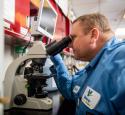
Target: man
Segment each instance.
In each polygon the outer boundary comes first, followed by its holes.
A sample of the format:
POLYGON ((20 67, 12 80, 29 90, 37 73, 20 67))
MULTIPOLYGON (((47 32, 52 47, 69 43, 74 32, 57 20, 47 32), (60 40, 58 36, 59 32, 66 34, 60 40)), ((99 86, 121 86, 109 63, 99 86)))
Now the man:
POLYGON ((73 77, 69 76, 67 68, 66 68, 60 55, 57 55, 51 58, 56 68, 57 74, 57 76, 55 76, 55 80, 58 88, 64 97, 68 99, 75 100, 76 104, 76 115, 98 115, 102 114, 107 115, 125 115, 125 60, 125 42, 119 42, 114 35, 114 34, 109 25, 107 18, 103 15, 98 13, 94 13, 94 14, 83 15, 73 22, 73 24, 71 32, 71 36, 73 36, 73 40, 69 46, 73 49, 74 57, 79 60, 84 61, 89 61, 90 63, 83 69, 76 73, 73 77))

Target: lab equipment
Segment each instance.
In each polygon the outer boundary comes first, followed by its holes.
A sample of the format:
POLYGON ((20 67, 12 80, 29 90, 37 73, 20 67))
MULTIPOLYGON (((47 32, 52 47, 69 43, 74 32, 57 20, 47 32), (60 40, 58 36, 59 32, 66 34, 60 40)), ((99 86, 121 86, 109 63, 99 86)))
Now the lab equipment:
POLYGON ((52 55, 52 56, 56 55, 56 54, 61 52, 63 49, 67 47, 72 40, 72 36, 71 35, 67 36, 63 38, 61 38, 63 39, 58 42, 56 40, 52 42, 46 46, 46 51, 48 55, 52 55))
POLYGON ((28 53, 25 55, 18 58, 11 63, 8 68, 5 75, 4 84, 4 97, 8 97, 10 98, 10 102, 9 104, 5 104, 5 111, 14 107, 19 108, 31 109, 44 110, 48 110, 52 108, 52 101, 47 95, 47 91, 44 90, 44 87, 46 87, 46 80, 52 76, 44 73, 43 72, 43 67, 46 61, 47 56, 46 53, 45 48, 42 42, 38 41, 35 41, 33 45, 34 46, 30 48, 28 53))
POLYGON ((47 36, 49 38, 53 39, 53 36, 55 32, 57 21, 58 14, 56 10, 55 10, 53 6, 50 2, 50 0, 41 0, 40 3, 40 7, 38 12, 38 16, 32 16, 31 19, 31 34, 34 35, 40 35, 38 34, 42 35, 40 34, 47 36))

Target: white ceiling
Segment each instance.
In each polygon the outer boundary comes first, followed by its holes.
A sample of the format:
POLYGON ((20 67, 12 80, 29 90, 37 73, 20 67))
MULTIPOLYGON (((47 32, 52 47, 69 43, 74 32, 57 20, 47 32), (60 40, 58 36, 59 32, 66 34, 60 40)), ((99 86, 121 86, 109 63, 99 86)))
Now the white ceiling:
POLYGON ((123 17, 125 13, 125 0, 71 0, 69 6, 70 4, 70 9, 73 10, 75 16, 77 17, 84 14, 89 13, 95 12, 99 12, 107 16, 114 30, 117 28, 125 27, 125 19, 123 17))
POLYGON ((69 5, 70 10, 72 10, 76 18, 80 16, 81 15, 88 13, 99 12, 107 16, 109 20, 113 30, 115 31, 118 28, 122 28, 124 27, 125 29, 125 18, 122 17, 125 15, 125 0, 69 0, 69 5))
POLYGON ((81 15, 89 13, 98 12, 99 12, 107 16, 109 20, 113 30, 115 31, 118 28, 125 28, 125 18, 122 17, 125 15, 125 0, 56 0, 54 1, 59 2, 59 6, 63 6, 60 8, 63 10, 64 14, 65 14, 70 17, 71 20, 74 20, 74 15, 76 19, 78 17, 81 15), (65 4, 68 3, 68 7, 62 3, 66 2, 65 3, 65 4))

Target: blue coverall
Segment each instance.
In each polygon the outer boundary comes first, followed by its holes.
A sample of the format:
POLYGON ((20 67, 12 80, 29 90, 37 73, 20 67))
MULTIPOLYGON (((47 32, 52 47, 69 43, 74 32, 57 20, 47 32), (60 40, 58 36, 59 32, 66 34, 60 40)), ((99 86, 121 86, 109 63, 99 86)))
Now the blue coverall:
POLYGON ((72 77, 70 76, 66 67, 63 62, 63 61, 60 55, 58 54, 55 56, 50 58, 53 62, 57 72, 57 76, 54 78, 56 82, 57 86, 59 90, 65 98, 73 100, 75 100, 76 104, 76 115, 98 115, 102 114, 107 115, 125 115, 125 41, 120 42, 113 36, 104 46, 98 53, 90 62, 87 66, 78 72, 72 77))

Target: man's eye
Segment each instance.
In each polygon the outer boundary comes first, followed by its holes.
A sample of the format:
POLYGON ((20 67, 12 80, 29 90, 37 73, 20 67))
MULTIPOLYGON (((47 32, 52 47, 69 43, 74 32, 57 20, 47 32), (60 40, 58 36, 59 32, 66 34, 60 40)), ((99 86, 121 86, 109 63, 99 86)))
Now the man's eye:
POLYGON ((71 37, 72 39, 73 40, 77 37, 72 35, 71 37))

